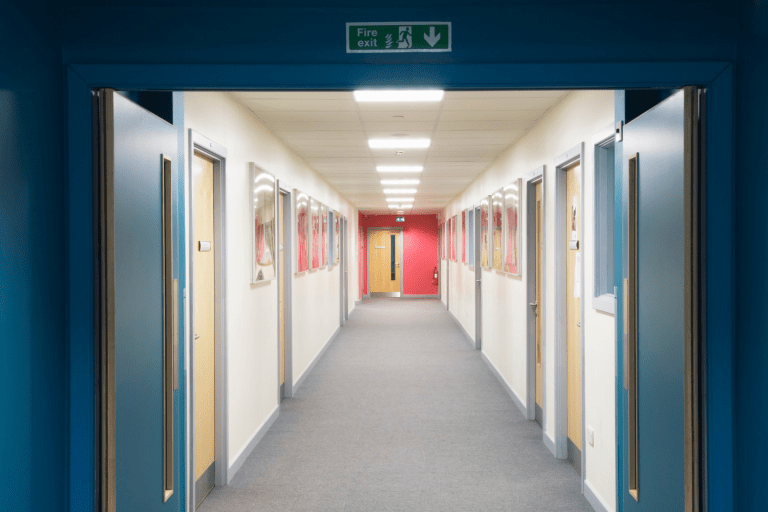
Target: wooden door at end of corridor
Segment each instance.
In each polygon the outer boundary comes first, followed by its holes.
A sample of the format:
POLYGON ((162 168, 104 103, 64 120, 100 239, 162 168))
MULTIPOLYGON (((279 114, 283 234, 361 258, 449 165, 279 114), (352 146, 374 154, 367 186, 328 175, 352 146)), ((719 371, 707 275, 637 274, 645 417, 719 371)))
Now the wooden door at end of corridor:
POLYGON ((536 406, 535 411, 535 419, 543 428, 543 390, 542 345, 543 299, 542 293, 543 259, 543 224, 542 195, 542 182, 540 181, 534 185, 536 201, 535 212, 536 217, 535 222, 535 311, 536 316, 535 325, 535 399, 536 406))
POLYGON ((581 474, 582 428, 582 385, 581 330, 581 245, 582 239, 581 216, 581 165, 574 165, 566 170, 566 207, 567 223, 565 248, 566 246, 566 307, 567 317, 566 340, 567 364, 567 420, 568 458, 576 470, 581 474))
POLYGON ((401 296, 401 230, 372 230, 369 238, 370 284, 370 292, 372 297, 380 296, 397 297, 401 296))
POLYGON ((214 161, 195 151, 192 164, 194 195, 193 200, 194 222, 193 231, 194 239, 193 266, 194 292, 193 296, 194 318, 194 409, 195 486, 197 507, 212 489, 215 481, 215 297, 215 263, 216 259, 214 233, 214 161))

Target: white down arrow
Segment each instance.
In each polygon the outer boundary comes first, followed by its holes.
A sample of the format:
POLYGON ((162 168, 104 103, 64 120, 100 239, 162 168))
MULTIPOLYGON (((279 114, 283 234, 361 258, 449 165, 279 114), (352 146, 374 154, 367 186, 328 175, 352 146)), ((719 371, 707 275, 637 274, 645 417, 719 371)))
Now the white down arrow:
POLYGON ((440 39, 441 38, 441 34, 439 32, 436 36, 435 31, 435 27, 431 25, 430 29, 429 34, 430 35, 424 34, 424 38, 426 42, 431 46, 429 47, 434 47, 440 39))

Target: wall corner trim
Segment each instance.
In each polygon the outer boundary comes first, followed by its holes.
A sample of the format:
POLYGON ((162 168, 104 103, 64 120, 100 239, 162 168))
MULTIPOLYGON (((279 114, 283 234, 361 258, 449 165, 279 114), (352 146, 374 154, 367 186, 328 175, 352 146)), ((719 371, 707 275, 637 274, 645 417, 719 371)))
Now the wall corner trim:
POLYGON ((300 377, 296 381, 293 386, 293 395, 295 398, 297 390, 311 372, 315 366, 319 361, 327 349, 340 333, 341 327, 338 327, 334 333, 330 337, 300 377))
POLYGON ((596 512, 614 512, 614 509, 608 507, 608 505, 602 500, 598 494, 587 480, 584 480, 584 484, 583 491, 585 497, 590 504, 596 512))
POLYGON ((557 458, 557 453, 555 443, 554 441, 547 432, 543 432, 543 441, 545 445, 549 450, 552 454, 553 456, 557 458))
POLYGON ((481 359, 485 362, 502 385, 502 386, 512 399, 526 419, 528 418, 528 413, 526 405, 514 391, 490 360, 485 354, 481 352, 481 359))
POLYGON ((270 415, 258 429, 253 436, 236 456, 233 462, 228 469, 227 476, 227 483, 229 484, 235 475, 242 466, 245 461, 255 448, 277 419, 280 413, 280 405, 278 404, 270 415))
POLYGON ((456 324, 462 332, 473 349, 475 348, 475 342, 473 338, 468 333, 460 322, 450 310, 448 310, 449 313, 452 319, 456 324))

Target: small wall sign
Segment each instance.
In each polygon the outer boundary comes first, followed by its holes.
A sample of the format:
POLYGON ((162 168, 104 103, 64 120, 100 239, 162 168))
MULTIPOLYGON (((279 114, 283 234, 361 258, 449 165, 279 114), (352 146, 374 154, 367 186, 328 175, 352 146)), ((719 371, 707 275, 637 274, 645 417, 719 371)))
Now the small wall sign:
POLYGON ((364 23, 346 23, 347 53, 393 53, 416 52, 452 52, 452 37, 451 22, 402 22, 364 23))
POLYGON ((404 217, 396 217, 396 222, 404 222, 404 217))

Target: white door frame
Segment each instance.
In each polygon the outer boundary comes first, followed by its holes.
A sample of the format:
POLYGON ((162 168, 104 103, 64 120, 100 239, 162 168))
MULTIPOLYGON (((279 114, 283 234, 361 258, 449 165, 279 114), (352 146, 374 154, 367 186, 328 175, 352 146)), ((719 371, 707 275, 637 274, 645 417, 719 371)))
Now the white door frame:
POLYGON ((226 245, 225 241, 226 227, 226 202, 225 193, 227 149, 217 143, 190 129, 186 175, 188 200, 186 200, 188 220, 187 239, 189 244, 188 251, 189 256, 187 301, 189 324, 190 328, 186 332, 186 357, 187 429, 186 443, 187 463, 187 485, 188 505, 193 511, 196 505, 195 472, 195 424, 194 365, 195 361, 194 338, 194 258, 196 251, 194 244, 194 186, 192 178, 192 164, 195 151, 199 152, 214 160, 214 237, 216 254, 215 265, 215 384, 215 486, 224 486, 228 484, 228 458, 227 383, 226 379, 227 357, 226 322, 226 245))
MULTIPOLYGON (((278 214, 278 222, 283 222, 284 236, 283 258, 286 267, 283 271, 284 287, 284 322, 285 368, 283 394, 284 398, 292 397, 293 382, 292 361, 292 302, 293 258, 292 254, 293 240, 292 234, 293 204, 293 188, 278 178, 277 187, 278 200, 276 207, 278 214), (283 195, 283 207, 281 212, 279 206, 279 195, 283 195)), ((280 403, 280 378, 281 356, 279 335, 280 325, 279 313, 280 287, 278 283, 278 378, 278 403, 280 403)), ((279 223, 278 225, 278 246, 279 244, 279 223)), ((276 261, 279 267, 280 257, 276 261)), ((278 267, 278 277, 280 271, 278 267)))
MULTIPOLYGON (((546 251, 538 248, 535 243, 536 237, 536 186, 541 182, 542 192, 542 204, 541 219, 543 236, 541 242, 546 248, 546 226, 544 222, 545 203, 544 182, 546 166, 542 166, 525 175, 524 180, 526 208, 526 254, 527 302, 528 306, 526 327, 527 333, 527 390, 526 394, 527 408, 527 420, 535 420, 536 396, 536 323, 537 315, 544 315, 546 265, 545 261, 546 251), (542 275, 542 281, 541 300, 535 313, 531 306, 536 300, 536 254, 541 250, 542 264, 540 271, 542 275)), ((546 321, 542 318, 541 344, 542 348, 542 431, 546 423, 546 366, 544 337, 546 321)))
POLYGON ((584 320, 584 284, 585 246, 586 248, 585 231, 584 198, 585 194, 584 179, 586 174, 585 163, 585 144, 582 142, 555 158, 555 208, 554 212, 555 228, 555 393, 555 438, 556 458, 567 459, 568 426, 567 421, 567 342, 566 281, 566 264, 564 254, 568 248, 565 243, 567 224, 565 220, 565 212, 568 205, 565 170, 576 164, 581 165, 580 192, 580 248, 582 256, 581 261, 581 309, 580 313, 581 327, 581 396, 582 400, 581 423, 581 479, 582 491, 586 473, 584 444, 585 438, 584 351, 584 334, 586 327, 584 320))

